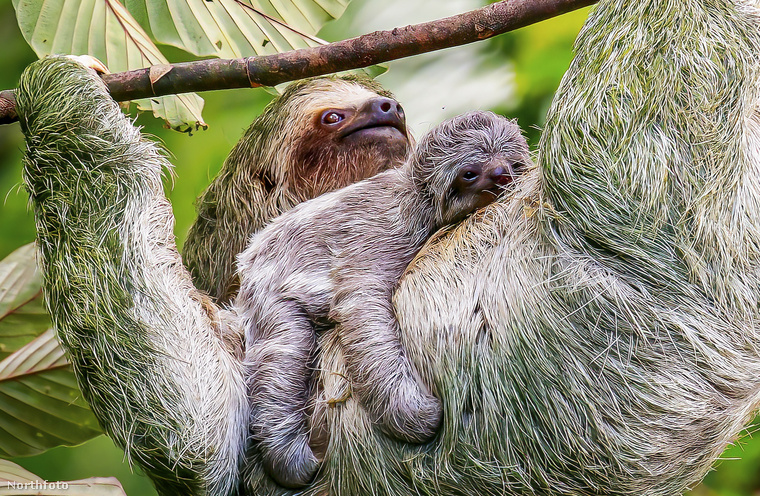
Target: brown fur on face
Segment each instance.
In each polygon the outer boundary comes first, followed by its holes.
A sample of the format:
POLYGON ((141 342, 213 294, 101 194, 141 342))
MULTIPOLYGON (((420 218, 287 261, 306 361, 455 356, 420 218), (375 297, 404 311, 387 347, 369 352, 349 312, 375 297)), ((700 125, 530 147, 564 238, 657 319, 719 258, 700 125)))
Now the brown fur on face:
POLYGON ((308 128, 293 150, 291 163, 293 167, 289 170, 288 187, 308 197, 313 198, 325 193, 359 181, 398 164, 398 157, 403 157, 407 152, 408 140, 399 140, 397 136, 387 134, 387 141, 379 139, 364 143, 347 145, 343 139, 319 129, 308 128), (352 153, 345 153, 349 146, 352 153), (374 167, 374 173, 368 174, 374 167))
POLYGON ((345 76, 317 78, 301 81, 289 86, 281 96, 275 99, 253 123, 229 155, 220 173, 198 200, 198 218, 188 233, 183 256, 197 286, 222 303, 229 301, 237 293, 238 283, 235 258, 247 245, 249 237, 273 218, 299 203, 400 165, 407 153, 410 139, 405 123, 403 111, 390 93, 368 78, 345 76), (339 112, 344 116, 337 126, 322 122, 323 116, 330 111, 339 112), (378 119, 368 119, 368 113, 388 111, 378 119), (347 135, 344 131, 352 126, 360 127, 347 135))

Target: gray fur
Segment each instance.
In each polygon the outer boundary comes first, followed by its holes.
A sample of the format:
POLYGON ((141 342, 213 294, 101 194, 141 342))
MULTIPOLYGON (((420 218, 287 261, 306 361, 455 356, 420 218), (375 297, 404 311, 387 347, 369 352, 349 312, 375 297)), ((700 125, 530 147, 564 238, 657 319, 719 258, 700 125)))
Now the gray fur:
POLYGON ((233 308, 241 319, 246 338, 245 364, 251 402, 251 426, 254 440, 261 444, 265 466, 276 480, 287 487, 301 487, 311 480, 319 464, 309 447, 310 437, 307 422, 308 385, 316 353, 316 326, 337 325, 351 391, 385 433, 416 444, 431 439, 440 423, 440 404, 419 381, 400 344, 391 297, 404 270, 433 232, 462 218, 486 202, 492 202, 502 188, 496 179, 514 179, 517 167, 529 161, 527 145, 516 124, 489 112, 473 112, 445 122, 428 133, 404 166, 302 204, 279 217, 257 234, 239 258, 241 288, 233 308), (468 189, 461 190, 458 179, 463 171, 479 175, 468 189))
POLYGON ((391 94, 370 78, 346 75, 314 78, 293 83, 256 118, 227 158, 220 172, 198 200, 198 216, 188 233, 183 250, 183 257, 197 287, 221 303, 229 303, 234 299, 239 283, 235 269, 235 257, 244 250, 251 235, 263 227, 273 218, 300 203, 326 192, 346 186, 401 164, 408 153, 409 136, 404 140, 382 137, 361 142, 340 139, 332 133, 321 133, 314 125, 321 111, 331 108, 359 109, 368 99, 379 96, 393 98, 391 94), (315 142, 316 150, 304 151, 304 143, 315 142))
POLYGON ((22 77, 16 99, 22 128, 27 138, 24 178, 35 210, 45 299, 62 343, 67 351, 83 393, 106 432, 152 478, 161 494, 228 494, 237 483, 246 435, 247 403, 241 365, 220 339, 220 322, 203 304, 204 297, 193 285, 174 244, 172 211, 163 191, 161 173, 170 164, 153 143, 144 139, 110 96, 99 77, 68 58, 47 58, 32 65, 22 77))
POLYGON ((107 430, 153 478, 162 494, 230 494, 334 496, 483 495, 608 495, 676 496, 699 481, 729 442, 735 439, 760 403, 760 186, 760 6, 756 0, 602 0, 590 16, 577 42, 577 56, 558 90, 540 146, 536 168, 523 176, 518 189, 423 249, 393 295, 401 342, 416 370, 443 404, 443 423, 435 440, 421 446, 401 443, 381 434, 356 398, 328 405, 346 391, 346 361, 337 331, 318 336, 317 388, 311 424, 328 435, 323 467, 311 487, 296 492, 277 486, 263 473, 258 455, 248 454, 246 472, 239 472, 247 426, 245 378, 217 336, 216 323, 235 328, 237 317, 223 313, 218 321, 206 315, 172 247, 171 218, 157 178, 166 161, 131 127, 94 76, 58 59, 36 63, 24 74, 17 96, 27 141, 26 178, 37 217, 48 304, 88 400, 107 430))

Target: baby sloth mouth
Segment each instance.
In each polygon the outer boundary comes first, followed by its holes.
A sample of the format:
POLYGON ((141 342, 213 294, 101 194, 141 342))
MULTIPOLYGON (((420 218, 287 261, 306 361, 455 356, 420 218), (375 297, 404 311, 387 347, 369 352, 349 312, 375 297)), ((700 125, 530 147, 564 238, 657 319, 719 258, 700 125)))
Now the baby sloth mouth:
POLYGON ((522 169, 521 164, 511 164, 513 165, 497 166, 489 172, 488 177, 491 186, 483 189, 481 197, 478 203, 478 207, 484 206, 494 201, 504 193, 510 190, 510 186, 514 183, 520 174, 522 169))

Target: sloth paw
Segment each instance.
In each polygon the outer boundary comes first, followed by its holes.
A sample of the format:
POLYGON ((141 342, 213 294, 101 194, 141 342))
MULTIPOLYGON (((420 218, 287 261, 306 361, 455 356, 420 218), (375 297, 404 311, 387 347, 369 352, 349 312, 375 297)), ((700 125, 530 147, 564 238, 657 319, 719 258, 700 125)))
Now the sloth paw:
POLYGON ((110 72, 106 66, 101 61, 94 57, 89 55, 81 55, 77 56, 73 55, 67 55, 66 57, 77 62, 86 67, 93 70, 97 73, 102 74, 109 74, 110 72))
POLYGON ((442 408, 440 400, 430 394, 416 394, 399 397, 390 402, 389 406, 379 419, 381 429, 388 435, 399 440, 416 444, 428 441, 435 435, 440 425, 442 414, 442 408))
POLYGON ((270 447, 263 455, 263 466, 268 475, 276 482, 285 488, 296 489, 306 486, 313 480, 319 467, 319 461, 313 453, 305 438, 300 438, 295 441, 281 447, 270 447))

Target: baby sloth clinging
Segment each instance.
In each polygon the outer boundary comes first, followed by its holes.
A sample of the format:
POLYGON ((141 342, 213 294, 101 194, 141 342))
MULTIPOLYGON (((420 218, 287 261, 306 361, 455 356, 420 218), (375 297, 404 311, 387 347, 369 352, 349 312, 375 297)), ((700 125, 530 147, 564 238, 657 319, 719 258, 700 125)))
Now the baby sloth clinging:
POLYGON ((433 437, 441 420, 441 403, 419 380, 401 345, 391 298, 401 276, 426 240, 439 228, 459 221, 477 209, 491 203, 515 179, 529 159, 527 144, 516 123, 489 112, 471 112, 443 123, 424 136, 405 165, 302 204, 279 217, 252 239, 250 246, 238 257, 241 288, 235 303, 245 329, 252 435, 262 454, 265 469, 281 486, 298 487, 310 482, 320 464, 309 446, 308 403, 311 372, 315 359, 316 328, 337 325, 352 393, 386 434, 403 441, 418 443, 433 437))

